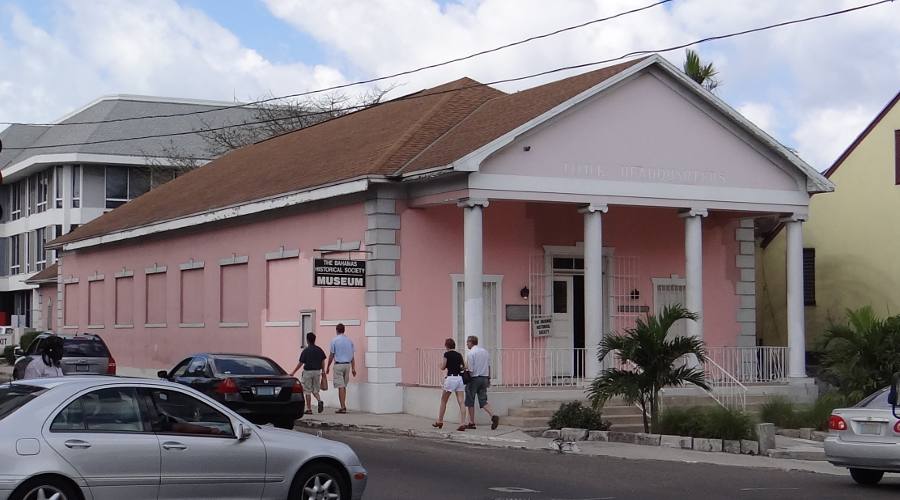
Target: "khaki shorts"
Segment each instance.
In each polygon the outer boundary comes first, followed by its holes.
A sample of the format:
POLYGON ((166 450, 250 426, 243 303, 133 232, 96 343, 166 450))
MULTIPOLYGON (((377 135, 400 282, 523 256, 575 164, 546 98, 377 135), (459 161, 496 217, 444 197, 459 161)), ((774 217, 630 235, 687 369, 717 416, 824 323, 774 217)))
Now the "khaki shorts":
POLYGON ((321 370, 303 370, 301 377, 301 382, 304 392, 313 394, 317 394, 320 392, 321 376, 321 370))
POLYGON ((351 368, 351 364, 347 363, 343 364, 334 364, 333 384, 335 388, 341 388, 345 387, 349 384, 351 368))

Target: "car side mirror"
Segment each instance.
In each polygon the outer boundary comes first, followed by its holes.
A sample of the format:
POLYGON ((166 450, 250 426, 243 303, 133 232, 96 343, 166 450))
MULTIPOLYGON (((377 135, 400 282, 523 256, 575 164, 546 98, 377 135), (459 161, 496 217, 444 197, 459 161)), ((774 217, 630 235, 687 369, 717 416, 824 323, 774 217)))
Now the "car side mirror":
POLYGON ((164 370, 161 370, 157 372, 157 376, 162 379, 168 379, 168 372, 164 370))
POLYGON ((23 350, 19 347, 15 347, 13 351, 14 355, 16 358, 21 357, 23 357, 25 354, 23 350))
POLYGON ((252 431, 250 427, 243 423, 239 423, 238 428, 238 437, 240 441, 244 441, 250 437, 252 433, 252 431))

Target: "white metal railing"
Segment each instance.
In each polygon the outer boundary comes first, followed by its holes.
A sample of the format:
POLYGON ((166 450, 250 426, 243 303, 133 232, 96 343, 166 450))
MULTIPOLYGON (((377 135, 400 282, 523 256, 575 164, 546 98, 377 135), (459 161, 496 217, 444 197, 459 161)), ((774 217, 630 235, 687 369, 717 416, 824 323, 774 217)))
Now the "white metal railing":
POLYGON ((711 389, 706 393, 715 400, 722 406, 726 408, 745 410, 747 389, 740 381, 711 358, 708 358, 704 366, 706 382, 711 389))
MULTIPOLYGON (((546 388, 550 387, 567 388, 584 387, 585 348, 539 348, 504 348, 490 350, 492 361, 492 385, 502 387, 537 388, 546 388)), ((418 364, 418 385, 426 387, 441 387, 446 373, 440 370, 445 350, 437 348, 418 348, 417 352, 418 364)))
POLYGON ((707 357, 743 384, 764 383, 783 383, 787 381, 787 363, 788 347, 781 347, 761 346, 757 347, 707 347, 707 357))

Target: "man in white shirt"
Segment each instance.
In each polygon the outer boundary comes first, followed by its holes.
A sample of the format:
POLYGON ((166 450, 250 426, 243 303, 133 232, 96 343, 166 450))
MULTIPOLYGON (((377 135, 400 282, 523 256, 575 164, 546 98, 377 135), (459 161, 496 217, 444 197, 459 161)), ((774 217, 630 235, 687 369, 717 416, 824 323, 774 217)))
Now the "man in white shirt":
POLYGON ((27 365, 24 371, 23 379, 31 379, 60 377, 64 376, 60 364, 63 354, 63 341, 60 337, 54 336, 50 336, 45 339, 40 348, 39 356, 33 358, 27 365))
POLYGON ((496 429, 499 424, 499 417, 493 413, 490 405, 487 400, 487 389, 490 384, 490 355, 485 349, 479 346, 477 336, 468 336, 466 341, 468 350, 467 357, 467 364, 472 376, 471 380, 465 387, 465 405, 468 411, 469 422, 467 426, 468 429, 475 429, 475 411, 474 407, 476 396, 480 407, 491 416, 491 430, 496 429))
POLYGON ((331 341, 327 367, 325 372, 326 376, 330 371, 333 362, 335 364, 333 380, 334 387, 338 388, 340 407, 335 413, 347 413, 346 402, 346 388, 349 383, 351 372, 354 377, 356 376, 355 361, 355 349, 352 341, 348 337, 344 335, 345 327, 341 322, 336 327, 336 337, 331 341))

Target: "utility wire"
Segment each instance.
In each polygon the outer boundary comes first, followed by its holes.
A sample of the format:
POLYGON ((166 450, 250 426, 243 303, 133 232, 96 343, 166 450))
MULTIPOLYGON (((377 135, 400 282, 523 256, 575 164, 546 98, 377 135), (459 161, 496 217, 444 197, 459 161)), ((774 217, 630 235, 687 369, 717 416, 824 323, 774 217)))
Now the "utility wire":
POLYGON ((176 117, 201 114, 240 108, 245 108, 273 101, 300 97, 383 81, 471 59, 537 40, 551 37, 566 32, 622 17, 668 3, 674 0, 662 0, 652 4, 622 12, 609 16, 566 27, 550 32, 533 36, 520 40, 452 59, 391 74, 329 87, 281 96, 277 96, 255 101, 210 109, 178 113, 148 115, 136 117, 126 117, 114 119, 60 123, 38 123, 0 122, 0 125, 27 125, 36 126, 83 125, 108 123, 147 119, 176 117))
MULTIPOLYGON (((694 41, 657 49, 633 51, 617 57, 574 65, 566 66, 531 74, 469 85, 457 88, 431 92, 422 91, 395 99, 370 105, 351 106, 343 110, 351 112, 403 101, 462 91, 468 89, 520 81, 550 74, 604 64, 642 55, 670 52, 698 44, 735 37, 782 27, 845 14, 888 3, 895 0, 881 0, 870 3, 827 13, 763 26, 730 33, 702 38, 694 41)), ((162 137, 169 137, 202 133, 252 125, 276 122, 281 120, 329 114, 333 111, 324 111, 295 116, 274 118, 235 125, 231 125, 188 131, 156 134, 134 137, 62 144, 35 146, 18 148, 5 146, 4 150, 21 150, 42 149, 139 140, 162 137)), ((345 114, 316 123, 312 126, 323 124, 346 115, 345 114)))

